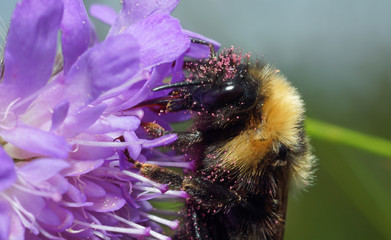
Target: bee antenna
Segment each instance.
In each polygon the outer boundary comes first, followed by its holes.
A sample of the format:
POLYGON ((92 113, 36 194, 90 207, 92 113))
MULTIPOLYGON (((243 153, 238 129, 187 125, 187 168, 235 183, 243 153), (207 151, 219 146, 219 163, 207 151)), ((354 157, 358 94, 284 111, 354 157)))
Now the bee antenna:
POLYGON ((205 45, 209 47, 210 51, 210 58, 217 58, 216 50, 214 46, 211 42, 208 42, 204 40, 192 37, 190 37, 191 42, 198 44, 205 45))

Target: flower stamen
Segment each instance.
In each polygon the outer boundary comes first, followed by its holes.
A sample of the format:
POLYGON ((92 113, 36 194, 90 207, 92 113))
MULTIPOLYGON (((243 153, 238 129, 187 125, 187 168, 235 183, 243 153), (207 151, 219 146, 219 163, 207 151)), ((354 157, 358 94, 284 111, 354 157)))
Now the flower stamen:
POLYGON ((13 106, 14 105, 21 99, 20 97, 16 99, 9 104, 6 109, 5 112, 1 113, 0 114, 4 114, 2 119, 0 119, 0 122, 2 122, 6 120, 8 116, 8 115, 10 112, 10 110, 13 106))
POLYGON ((103 142, 84 140, 78 139, 69 140, 71 144, 78 144, 87 146, 104 147, 118 148, 122 148, 133 145, 138 144, 142 144, 145 142, 143 141, 124 142, 103 142))
POLYGON ((34 234, 38 234, 39 232, 38 227, 37 229, 35 225, 36 221, 34 215, 29 212, 25 209, 24 209, 20 203, 16 198, 12 199, 5 194, 4 193, 0 193, 0 196, 4 198, 9 203, 11 207, 18 216, 25 227, 30 229, 34 234))
POLYGON ((0 195, 10 203, 12 209, 19 218, 21 222, 26 228, 30 229, 31 232, 36 235, 40 234, 40 233, 49 239, 62 240, 65 238, 58 237, 51 234, 44 230, 38 223, 35 218, 33 214, 23 208, 19 201, 15 198, 13 200, 1 192, 0 195))
POLYGON ((124 170, 124 171, 121 172, 128 176, 138 180, 144 183, 147 183, 157 188, 163 193, 167 192, 168 188, 169 187, 165 184, 160 184, 151 180, 147 178, 132 172, 124 170))
MULTIPOLYGON (((180 197, 183 198, 187 198, 188 196, 186 192, 184 191, 167 190, 164 194, 161 194, 161 197, 169 198, 173 197, 174 198, 180 197)), ((158 189, 150 187, 134 184, 133 189, 141 190, 150 193, 160 193, 160 191, 158 189)))
POLYGON ((149 227, 142 229, 131 228, 117 227, 107 226, 103 225, 99 225, 95 223, 88 223, 80 221, 75 219, 74 222, 74 223, 79 224, 79 225, 89 227, 98 230, 108 231, 112 232, 123 233, 128 234, 134 236, 149 236, 150 230, 150 228, 149 227))
POLYGON ((162 167, 175 167, 180 168, 193 169, 194 167, 194 163, 193 161, 187 162, 176 162, 170 161, 172 162, 151 161, 147 161, 146 163, 159 166, 162 167))
POLYGON ((66 207, 70 207, 74 208, 85 207, 93 206, 95 204, 92 202, 83 202, 85 203, 77 202, 70 202, 62 201, 61 204, 62 205, 66 207))
POLYGON ((179 225, 179 220, 172 220, 172 221, 159 217, 155 215, 150 214, 140 211, 140 215, 146 217, 151 220, 161 224, 165 225, 169 227, 173 230, 177 229, 177 228, 179 225))
POLYGON ((52 199, 53 201, 57 202, 61 200, 62 198, 61 194, 60 194, 56 192, 48 192, 37 190, 33 188, 28 188, 18 184, 14 184, 13 186, 19 190, 23 191, 24 192, 29 193, 34 195, 43 197, 52 199))
MULTIPOLYGON (((120 217, 120 216, 113 214, 107 214, 121 222, 126 224, 130 226, 135 228, 144 229, 145 227, 143 226, 128 220, 120 217)), ((152 230, 150 230, 150 235, 160 240, 170 240, 171 238, 157 232, 152 230)))

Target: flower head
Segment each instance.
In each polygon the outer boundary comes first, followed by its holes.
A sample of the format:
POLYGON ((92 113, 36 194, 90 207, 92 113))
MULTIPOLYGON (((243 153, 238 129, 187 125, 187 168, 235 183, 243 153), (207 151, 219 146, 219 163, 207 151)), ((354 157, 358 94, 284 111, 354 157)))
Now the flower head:
POLYGON ((153 148, 169 144, 176 140, 176 135, 172 134, 152 140, 145 139, 145 135, 140 128, 140 122, 156 121, 168 129, 171 119, 181 120, 187 117, 184 113, 162 116, 151 111, 131 108, 145 99, 155 97, 150 89, 160 84, 166 77, 171 76, 173 81, 180 81, 182 77, 182 63, 185 55, 195 57, 208 54, 208 49, 190 44, 189 36, 198 36, 181 28, 178 20, 169 15, 179 1, 123 1, 123 8, 119 14, 106 6, 96 5, 91 10, 93 15, 112 26, 106 39, 99 43, 81 0, 23 0, 17 4, 13 14, 5 46, 0 86, 0 215, 0 239, 78 239, 91 238, 116 239, 126 235, 136 238, 148 236, 158 239, 168 239, 161 232, 160 223, 174 229, 178 226, 178 220, 170 221, 153 215, 155 210, 148 201, 157 198, 185 198, 184 192, 168 190, 167 186, 155 183, 137 174, 137 170, 126 160, 127 156, 141 162, 186 167, 192 166, 153 148), (57 35, 61 32, 61 49, 57 45, 57 35))

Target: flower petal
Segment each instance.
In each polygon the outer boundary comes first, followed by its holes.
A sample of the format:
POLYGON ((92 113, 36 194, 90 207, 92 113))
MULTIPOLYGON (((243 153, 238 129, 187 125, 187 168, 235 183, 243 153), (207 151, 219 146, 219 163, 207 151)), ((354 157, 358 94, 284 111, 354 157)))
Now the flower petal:
POLYGON ((135 143, 127 147, 128 153, 131 158, 135 160, 137 159, 142 149, 141 145, 137 142, 140 142, 138 138, 134 132, 124 132, 124 135, 125 141, 131 143, 135 143))
POLYGON ((63 231, 71 226, 73 222, 73 216, 71 212, 63 208, 58 205, 51 202, 41 211, 41 213, 37 216, 37 220, 42 224, 45 229, 50 231, 51 232, 59 232, 63 231))
POLYGON ((9 157, 2 147, 0 147, 0 166, 1 164, 0 171, 0 192, 6 189, 11 186, 16 179, 16 174, 13 160, 9 157))
POLYGON ((164 63, 154 67, 151 75, 149 80, 145 82, 141 81, 131 86, 131 90, 123 93, 123 98, 128 100, 121 105, 118 105, 116 110, 128 109, 136 105, 146 99, 153 94, 153 97, 165 96, 169 92, 157 93, 159 92, 154 93, 150 90, 153 88, 161 84, 161 83, 166 76, 171 66, 171 63, 164 63))
POLYGON ((140 124, 140 119, 136 117, 132 116, 125 116, 117 117, 119 116, 109 115, 111 116, 103 117, 103 116, 94 123, 91 127, 87 129, 87 132, 97 134, 101 133, 100 134, 118 131, 120 130, 125 131, 133 131, 137 129, 140 124))
POLYGON ((87 197, 88 198, 102 198, 106 195, 106 191, 100 186, 92 181, 84 180, 85 185, 83 186, 84 188, 84 193, 87 197))
POLYGON ((122 170, 128 169, 134 165, 130 162, 129 161, 128 156, 126 156, 124 152, 121 150, 117 150, 117 152, 119 160, 119 169, 122 170))
POLYGON ((118 225, 119 221, 111 216, 104 213, 98 213, 98 212, 93 215, 99 220, 99 222, 103 225, 110 226, 114 226, 118 225))
MULTIPOLYGON (((25 226, 23 225, 22 224, 19 218, 15 212, 11 212, 10 229, 9 236, 5 239, 14 240, 20 240, 25 239, 25 226)), ((0 222, 3 222, 2 219, 0 222)))
POLYGON ((89 11, 92 16, 109 25, 115 24, 114 23, 117 17, 117 12, 112 8, 106 5, 100 4, 92 4, 89 11))
POLYGON ((72 162, 72 164, 70 168, 64 169, 65 170, 61 173, 65 176, 77 176, 88 173, 89 172, 101 166, 104 162, 104 160, 86 160, 82 161, 76 161, 72 162))
MULTIPOLYGON (((186 52, 186 56, 188 56, 192 58, 208 58, 210 55, 210 51, 209 47, 201 44, 195 43, 191 43, 190 47, 189 48, 186 52)), ((195 33, 187 30, 183 30, 183 31, 187 36, 195 38, 200 39, 213 44, 216 51, 220 48, 221 44, 217 42, 200 34, 195 33)))
POLYGON ((120 35, 111 37, 103 42, 92 47, 83 54, 72 67, 68 73, 66 85, 67 87, 67 94, 71 103, 71 112, 75 111, 88 104, 104 92, 120 85, 132 77, 135 73, 139 71, 139 48, 135 39, 129 35, 120 35))
POLYGON ((28 0, 19 2, 13 14, 9 31, 7 37, 4 55, 5 72, 3 81, 5 85, 12 85, 13 95, 12 100, 18 97, 24 97, 28 96, 45 85, 49 78, 52 72, 52 68, 56 54, 57 34, 62 16, 63 12, 63 6, 62 1, 56 1, 28 0))
POLYGON ((67 158, 70 147, 66 141, 62 136, 55 135, 51 133, 34 128, 26 127, 18 127, 11 130, 5 130, 0 132, 0 134, 4 140, 26 151, 39 154, 43 156, 49 156, 59 158, 67 158))
POLYGON ((177 140, 177 135, 175 134, 169 134, 152 140, 145 140, 145 141, 142 145, 143 148, 152 148, 164 146, 172 143, 177 140))
POLYGON ((116 152, 111 148, 99 147, 93 146, 79 145, 76 152, 71 152, 69 156, 73 159, 80 160, 96 160, 105 159, 113 155, 116 152))
POLYGON ((60 159, 46 158, 41 158, 30 162, 23 166, 18 169, 18 173, 26 179, 29 183, 36 184, 45 181, 52 177, 62 170, 70 166, 68 162, 60 159))
MULTIPOLYGON (((0 201, 0 239, 9 239, 10 229, 10 224, 11 220, 10 213, 10 209, 8 203, 4 201, 0 201)), ((1 176, 0 178, 1 180, 1 176)))
POLYGON ((66 102, 66 100, 62 101, 62 97, 59 97, 64 95, 64 88, 63 84, 57 82, 61 79, 56 79, 47 85, 40 91, 38 96, 33 100, 24 113, 20 114, 20 119, 24 124, 44 130, 50 130, 51 121, 53 117, 53 111, 61 102, 66 102))
POLYGON ((141 63, 145 67, 149 67, 168 62, 172 62, 183 54, 190 46, 190 40, 182 31, 180 24, 178 20, 168 15, 154 14, 132 25, 123 32, 132 34, 133 37, 136 38, 140 46, 141 63))
POLYGON ((86 196, 78 189, 74 186, 75 185, 70 184, 68 189, 64 197, 65 199, 69 199, 74 202, 77 203, 85 203, 86 201, 86 196))
MULTIPOLYGON (((67 179, 59 174, 55 175, 52 178, 48 179, 47 183, 49 183, 50 187, 48 190, 59 194, 60 195, 64 194, 68 189, 71 184, 69 183, 67 179)), ((60 200, 60 198, 57 199, 60 200)), ((55 195, 54 198, 56 197, 55 195)))
POLYGON ((85 208, 92 211, 101 212, 108 212, 115 211, 123 207, 126 202, 122 197, 122 196, 115 194, 111 193, 107 193, 104 197, 99 199, 100 200, 95 201, 93 206, 89 206, 85 208))
MULTIPOLYGON (((171 68, 172 74, 172 76, 171 83, 182 82, 185 76, 183 72, 184 66, 184 55, 181 55, 175 62, 174 67, 171 68)), ((189 51, 188 49, 187 51, 189 51)), ((190 46, 191 48, 191 45, 190 46)))
POLYGON ((81 54, 86 51, 89 45, 90 35, 90 24, 89 19, 82 0, 68 0, 64 2, 64 13, 61 24, 61 29, 62 33, 61 37, 62 41, 62 51, 64 59, 64 72, 66 75, 70 68, 76 61, 81 54))
POLYGON ((73 137, 77 135, 82 132, 89 127, 98 120, 101 115, 107 106, 104 104, 100 104, 96 106, 90 106, 90 105, 85 107, 80 111, 70 116, 68 116, 64 123, 62 130, 62 134, 67 137, 73 137))
POLYGON ((52 120, 52 124, 50 130, 51 132, 57 129, 64 121, 68 113, 69 107, 69 101, 62 103, 55 107, 54 111, 53 109, 52 120))
MULTIPOLYGON (((145 108, 144 111, 145 113, 143 118, 143 122, 155 122, 165 129, 165 130, 170 131, 173 129, 168 121, 166 121, 167 117, 168 116, 172 114, 170 113, 166 114, 165 113, 164 118, 159 118, 159 113, 155 113, 157 112, 150 109, 145 108)), ((185 115, 185 113, 178 113, 177 117, 180 118, 181 118, 181 116, 185 115)))
POLYGON ((132 10, 132 15, 127 17, 128 21, 132 21, 133 23, 137 21, 147 17, 152 14, 171 14, 171 13, 176 7, 179 2, 179 0, 162 0, 158 1, 154 0, 124 0, 123 8, 124 12, 130 10, 132 10))
MULTIPOLYGON (((87 239, 96 240, 101 239, 92 234, 94 233, 94 229, 93 228, 89 228, 78 224, 74 224, 70 230, 72 231, 66 231, 63 233, 64 237, 64 239, 87 239)), ((72 211, 74 219, 83 222, 89 222, 92 220, 86 218, 84 210, 82 211, 75 209, 71 209, 74 211, 72 211)))
POLYGON ((162 14, 169 15, 175 8, 179 2, 179 0, 162 0, 158 1, 154 0, 123 0, 123 7, 111 30, 110 31, 109 35, 114 34, 121 33, 122 29, 126 28, 139 21, 146 18, 152 14, 162 14))
POLYGON ((28 193, 27 193, 20 191, 14 191, 12 196, 13 198, 18 200, 18 204, 19 204, 26 210, 35 216, 39 215, 42 210, 46 207, 47 203, 47 199, 43 198, 43 197, 28 193))

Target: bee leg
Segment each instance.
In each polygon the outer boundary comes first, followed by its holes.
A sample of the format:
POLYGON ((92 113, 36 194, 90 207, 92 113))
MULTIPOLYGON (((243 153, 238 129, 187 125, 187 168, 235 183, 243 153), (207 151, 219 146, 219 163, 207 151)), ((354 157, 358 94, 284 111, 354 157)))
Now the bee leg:
POLYGON ((173 240, 186 240, 190 239, 195 240, 208 240, 212 239, 208 224, 202 216, 202 213, 201 213, 195 208, 196 207, 191 205, 187 207, 186 215, 185 215, 183 228, 179 229, 179 231, 173 236, 173 240))
POLYGON ((173 238, 175 240, 187 240, 191 239, 195 240, 228 239, 227 233, 219 231, 211 232, 210 225, 215 220, 204 217, 222 211, 227 211, 232 207, 243 202, 242 198, 234 191, 212 182, 211 181, 196 177, 184 177, 174 171, 151 164, 146 164, 135 162, 135 167, 140 169, 140 174, 150 179, 162 184, 167 184, 171 190, 185 190, 188 195, 186 207, 186 211, 184 217, 184 224, 173 238))
MULTIPOLYGON (((184 220, 184 227, 179 229, 179 230, 173 238, 175 240, 187 240, 191 239, 196 240, 206 240, 211 239, 207 225, 204 220, 200 217, 200 213, 196 211, 195 206, 189 204, 184 220)), ((136 162, 134 167, 140 168, 140 174, 150 179, 162 184, 167 184, 171 190, 182 190, 182 186, 184 181, 183 177, 177 173, 171 170, 159 167, 155 165, 149 164, 144 164, 136 162)))
MULTIPOLYGON (((184 227, 179 229, 179 231, 173 236, 173 240, 187 240, 191 239, 196 240, 206 240, 211 239, 208 231, 207 224, 199 217, 199 213, 194 208, 194 206, 189 206, 186 213, 184 223, 185 221, 184 227)), ((155 165, 149 164, 144 164, 136 162, 134 167, 140 168, 140 174, 150 179, 162 184, 167 184, 171 190, 182 190, 183 177, 177 173, 171 170, 159 167, 155 165)))
POLYGON ((153 122, 148 122, 146 123, 142 123, 142 126, 148 134, 149 135, 156 138, 173 133, 178 135, 178 140, 172 144, 176 147, 180 147, 189 146, 191 145, 202 141, 202 136, 200 132, 199 131, 185 132, 167 131, 162 127, 158 124, 153 122))
POLYGON ((178 147, 190 146, 194 144, 198 143, 202 141, 202 136, 200 132, 198 131, 195 131, 191 132, 172 132, 176 134, 177 134, 178 138, 174 145, 178 147))
POLYGON ((184 227, 174 236, 173 240, 186 240, 190 239, 199 240, 224 239, 230 239, 230 235, 221 220, 216 213, 221 211, 226 212, 234 206, 245 202, 236 192, 231 190, 211 181, 196 177, 186 177, 183 181, 182 189, 188 193, 189 197, 187 198, 186 209, 187 211, 184 217, 184 227))
POLYGON ((231 208, 236 205, 245 203, 245 200, 235 191, 214 182, 201 178, 192 176, 184 177, 176 172, 169 169, 146 163, 135 162, 135 167, 140 169, 140 174, 160 184, 167 184, 171 190, 185 190, 189 196, 187 200, 188 203, 195 206, 199 209, 201 209, 213 214, 221 211, 226 212, 231 208))
POLYGON ((209 47, 210 53, 210 58, 215 58, 217 57, 216 50, 214 46, 211 42, 208 42, 204 40, 192 37, 190 37, 191 42, 194 43, 202 45, 205 45, 209 47))
POLYGON ((181 175, 176 172, 166 168, 164 168, 151 164, 136 162, 135 161, 134 167, 141 169, 139 173, 149 179, 161 184, 167 184, 170 190, 181 190, 183 179, 181 175))
POLYGON ((215 214, 220 211, 227 212, 231 208, 236 205, 243 203, 245 200, 235 191, 216 183, 202 178, 194 177, 185 177, 182 184, 182 189, 188 193, 189 197, 188 202, 195 205, 199 208, 205 210, 209 213, 215 214))

